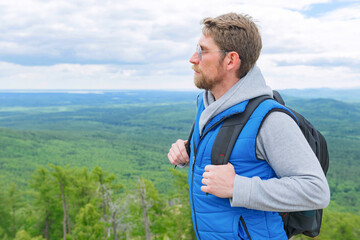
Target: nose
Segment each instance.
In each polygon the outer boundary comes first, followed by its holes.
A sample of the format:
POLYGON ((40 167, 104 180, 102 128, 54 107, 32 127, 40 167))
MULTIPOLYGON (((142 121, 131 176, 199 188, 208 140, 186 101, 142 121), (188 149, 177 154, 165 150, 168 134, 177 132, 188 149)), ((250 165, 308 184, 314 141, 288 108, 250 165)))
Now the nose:
POLYGON ((189 60, 189 62, 196 65, 199 64, 199 57, 196 51, 194 53, 189 60))

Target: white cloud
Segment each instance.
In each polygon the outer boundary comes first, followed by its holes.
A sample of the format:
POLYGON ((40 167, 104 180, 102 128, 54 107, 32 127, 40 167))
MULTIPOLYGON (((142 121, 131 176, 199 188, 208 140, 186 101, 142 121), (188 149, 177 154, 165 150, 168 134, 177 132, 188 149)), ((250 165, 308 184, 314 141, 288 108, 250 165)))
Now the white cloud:
POLYGON ((166 68, 160 67, 156 64, 142 65, 97 65, 93 64, 89 65, 81 64, 60 64, 49 66, 23 66, 16 64, 0 62, 0 82, 2 86, 7 85, 6 89, 70 89, 84 89, 169 89, 173 88, 180 89, 194 89, 191 76, 191 71, 190 65, 182 62, 173 62, 166 64, 166 68), (176 71, 177 66, 180 71, 176 71))
POLYGON ((298 88, 320 88, 324 87, 333 88, 352 88, 360 86, 360 71, 355 71, 347 66, 316 66, 297 64, 299 65, 285 66, 281 66, 277 65, 271 60, 270 56, 262 59, 259 63, 260 68, 261 67, 263 74, 267 80, 268 85, 275 89, 298 88))
POLYGON ((257 0, 224 0, 221 4, 214 0, 184 1, 146 0, 133 1, 59 0, 48 1, 34 0, 26 0, 10 1, 0 0, 0 81, 2 89, 47 88, 101 88, 105 89, 134 88, 180 88, 193 89, 191 66, 188 60, 192 54, 201 31, 200 20, 208 16, 216 16, 229 11, 247 13, 255 18, 262 32, 264 47, 259 63, 270 85, 276 88, 291 87, 347 87, 360 86, 359 72, 360 58, 360 48, 358 44, 360 19, 360 5, 355 2, 340 4, 331 11, 324 11, 318 16, 305 15, 303 11, 309 11, 314 6, 334 5, 334 1, 322 0, 290 1, 286 0, 263 1, 257 0))

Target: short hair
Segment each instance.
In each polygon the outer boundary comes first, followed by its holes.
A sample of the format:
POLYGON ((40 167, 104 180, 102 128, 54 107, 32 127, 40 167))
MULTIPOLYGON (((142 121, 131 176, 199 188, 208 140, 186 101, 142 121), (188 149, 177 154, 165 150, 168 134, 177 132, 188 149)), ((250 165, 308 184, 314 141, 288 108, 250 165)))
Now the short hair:
POLYGON ((255 64, 260 54, 262 46, 262 40, 258 28, 250 16, 234 13, 229 13, 227 14, 221 15, 215 18, 207 18, 203 19, 202 23, 204 26, 202 30, 203 35, 212 37, 220 49, 227 51, 233 51, 237 52, 241 60, 241 65, 237 73, 237 77, 241 78, 246 75, 255 64))

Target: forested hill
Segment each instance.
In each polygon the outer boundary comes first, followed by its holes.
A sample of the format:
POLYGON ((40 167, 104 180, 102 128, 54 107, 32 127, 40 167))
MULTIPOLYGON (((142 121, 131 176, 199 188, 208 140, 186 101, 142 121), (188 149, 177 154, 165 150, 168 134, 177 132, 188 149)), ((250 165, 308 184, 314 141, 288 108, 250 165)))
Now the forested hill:
POLYGON ((292 89, 278 90, 284 95, 310 99, 319 98, 335 99, 337 100, 351 102, 360 102, 360 88, 350 89, 337 89, 323 88, 320 88, 316 89, 292 89))
POLYGON ((165 186, 169 186, 168 179, 170 175, 168 170, 170 166, 166 160, 166 154, 171 142, 178 137, 185 137, 193 121, 197 92, 138 91, 120 91, 122 92, 70 93, 59 92, 53 93, 0 93, 0 177, 6 182, 14 181, 22 186, 26 186, 34 170, 49 163, 91 168, 95 166, 99 166, 114 173, 128 183, 140 176, 148 176, 163 193, 165 186))
POLYGON ((33 107, 76 106, 80 105, 87 106, 101 106, 117 104, 137 104, 150 103, 154 104, 184 101, 194 101, 195 97, 200 93, 196 91, 183 92, 181 91, 131 90, 115 91, 103 90, 93 91, 95 90, 63 91, 60 90, 56 91, 3 91, 0 90, 0 107, 33 107))
MULTIPOLYGON (((53 174, 61 168, 75 178, 79 174, 78 170, 85 167, 93 172, 89 175, 104 171, 114 175, 114 183, 122 183, 123 193, 139 188, 139 178, 145 178, 149 186, 153 184, 152 191, 157 191, 167 200, 161 208, 165 208, 178 191, 174 184, 175 174, 168 170, 173 168, 167 159, 168 149, 177 138, 186 138, 195 117, 197 92, 139 91, 120 91, 114 92, 98 91, 96 92, 29 92, 0 92, 0 203, 0 235, 14 236, 19 229, 35 229, 39 224, 35 219, 35 215, 31 215, 34 226, 28 222, 23 224, 19 222, 9 228, 1 223, 10 199, 16 188, 24 201, 15 210, 14 220, 18 214, 24 217, 24 211, 35 214, 37 210, 30 207, 36 203, 36 197, 29 192, 38 191, 33 183, 39 176, 39 170, 53 174)), ((330 154, 330 167, 327 177, 331 188, 332 200, 328 211, 342 219, 350 219, 360 214, 360 158, 360 103, 355 96, 344 101, 328 98, 299 98, 293 95, 283 94, 287 105, 307 117, 326 137, 330 154)), ((73 195, 73 206, 70 210, 69 221, 75 223, 77 214, 81 212, 82 206, 73 195)), ((143 228, 132 228, 131 236, 141 236, 143 228)), ((61 225, 61 214, 57 212, 53 220, 61 225)), ((351 228, 340 231, 360 234, 351 228)), ((61 231, 53 234, 57 239, 61 239, 61 231)), ((328 229, 338 230, 329 222, 328 229)), ((164 229, 155 231, 166 231, 166 220, 164 216, 164 229)), ((176 170, 181 174, 186 174, 186 170, 176 170)), ((49 178, 49 185, 55 179, 49 178)), ((82 184, 74 180, 78 187, 82 184)), ((96 191, 95 184, 90 188, 96 191)), ((61 205, 57 211, 61 211, 61 205)), ((360 229, 359 223, 356 227, 360 229)))

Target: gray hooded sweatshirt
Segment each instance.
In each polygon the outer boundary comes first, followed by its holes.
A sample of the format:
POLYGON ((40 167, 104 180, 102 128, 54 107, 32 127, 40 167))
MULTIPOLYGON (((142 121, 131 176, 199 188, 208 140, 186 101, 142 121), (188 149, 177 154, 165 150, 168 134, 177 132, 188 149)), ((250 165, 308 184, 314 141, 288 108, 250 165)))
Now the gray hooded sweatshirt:
MULTIPOLYGON (((278 178, 262 180, 258 177, 251 178, 235 175, 233 197, 230 201, 232 207, 244 207, 257 210, 285 212, 288 211, 299 211, 325 208, 328 204, 330 200, 330 191, 326 178, 318 161, 298 126, 294 120, 286 114, 281 112, 272 112, 265 120, 256 139, 256 156, 260 159, 268 162, 275 172, 278 178)), ((271 88, 267 86, 260 70, 257 66, 254 66, 247 75, 242 78, 229 90, 220 98, 216 102, 210 91, 204 91, 204 98, 205 109, 201 115, 199 123, 201 132, 207 122, 219 113, 234 105, 257 96, 266 95, 272 96, 272 92, 271 88)))

